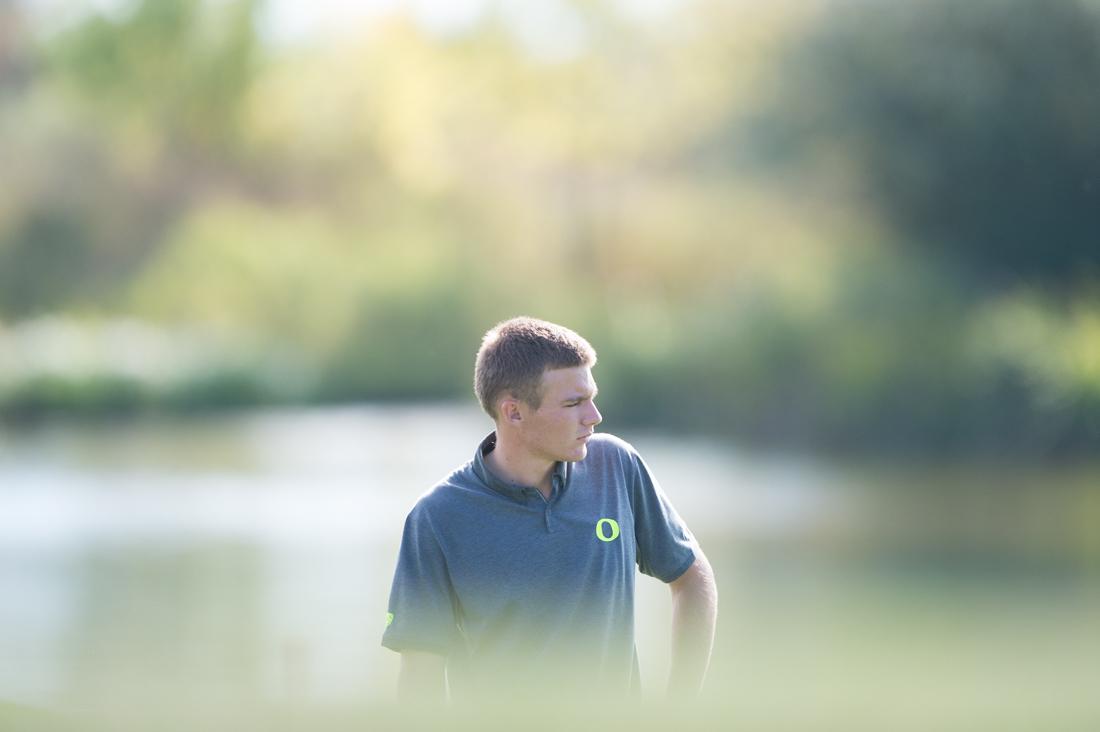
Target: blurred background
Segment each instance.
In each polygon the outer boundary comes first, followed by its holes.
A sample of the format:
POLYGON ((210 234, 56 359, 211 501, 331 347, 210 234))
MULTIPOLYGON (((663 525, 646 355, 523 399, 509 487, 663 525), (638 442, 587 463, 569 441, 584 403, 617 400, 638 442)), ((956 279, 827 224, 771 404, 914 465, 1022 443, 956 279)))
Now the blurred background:
MULTIPOLYGON (((471 453, 490 425, 471 397, 472 357, 486 328, 519 313, 572 326, 597 347, 603 428, 635 442, 706 549, 719 575, 723 605, 711 678, 696 722, 770 729, 1096 729, 1100 721, 1100 165, 1100 4, 1092 0, 726 0, 375 0, 366 3, 213 0, 0 0, 0 725, 91 717, 113 728, 147 718, 303 719, 311 728, 403 723, 391 702, 398 657, 378 645, 403 516, 421 492, 471 453)), ((639 648, 647 697, 659 700, 667 661, 668 590, 640 583, 639 648)))

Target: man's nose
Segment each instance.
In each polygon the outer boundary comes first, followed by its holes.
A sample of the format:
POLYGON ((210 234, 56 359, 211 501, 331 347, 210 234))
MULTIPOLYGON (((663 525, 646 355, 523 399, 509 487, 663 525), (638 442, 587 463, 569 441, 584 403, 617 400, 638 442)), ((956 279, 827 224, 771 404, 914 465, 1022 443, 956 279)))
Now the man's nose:
POLYGON ((594 402, 590 402, 589 410, 585 416, 584 424, 594 426, 602 422, 602 416, 594 402))

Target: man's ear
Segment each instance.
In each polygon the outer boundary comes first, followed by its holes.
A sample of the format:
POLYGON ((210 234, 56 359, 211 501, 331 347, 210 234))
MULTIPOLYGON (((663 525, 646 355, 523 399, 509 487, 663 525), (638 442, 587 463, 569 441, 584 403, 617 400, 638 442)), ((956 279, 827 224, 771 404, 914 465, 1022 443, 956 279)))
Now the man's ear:
POLYGON ((523 420, 522 413, 519 405, 519 401, 514 397, 510 395, 504 397, 500 402, 498 406, 498 411, 504 421, 510 423, 517 423, 523 420))

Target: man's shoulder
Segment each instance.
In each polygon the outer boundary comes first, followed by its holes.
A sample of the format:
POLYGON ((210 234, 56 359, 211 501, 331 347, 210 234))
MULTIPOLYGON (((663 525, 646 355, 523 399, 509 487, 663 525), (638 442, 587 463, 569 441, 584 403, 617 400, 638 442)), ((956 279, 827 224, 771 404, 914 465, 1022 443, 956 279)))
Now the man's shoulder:
POLYGON ((589 452, 595 452, 606 455, 609 454, 619 454, 625 456, 635 456, 637 452, 633 445, 618 436, 605 432, 598 432, 593 434, 588 443, 589 452))
POLYGON ((412 510, 413 513, 422 512, 430 512, 452 508, 472 493, 482 492, 482 485, 473 468, 472 462, 467 462, 439 480, 425 492, 419 496, 412 510))
POLYGON ((625 475, 631 475, 637 472, 640 461, 638 453, 632 444, 621 438, 609 433, 595 433, 588 442, 588 454, 584 460, 585 466, 588 470, 594 470, 598 472, 609 469, 625 475))

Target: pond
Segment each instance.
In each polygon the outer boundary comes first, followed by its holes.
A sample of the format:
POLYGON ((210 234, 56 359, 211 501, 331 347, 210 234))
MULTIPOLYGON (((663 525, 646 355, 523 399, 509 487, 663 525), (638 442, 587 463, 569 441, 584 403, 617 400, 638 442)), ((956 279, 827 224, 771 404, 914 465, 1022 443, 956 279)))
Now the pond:
MULTIPOLYGON (((64 423, 0 432, 0 706, 78 710, 284 707, 361 709, 392 700, 398 656, 379 646, 402 521, 417 496, 469 456, 491 424, 470 405, 332 407, 114 423, 64 423)), ((930 725, 1032 721, 1046 728, 1100 720, 1100 544, 1100 470, 1091 465, 1061 469, 996 466, 858 464, 809 456, 748 451, 721 440, 618 430, 639 449, 711 558, 719 577, 722 603, 718 638, 706 698, 747 725, 767 720, 814 727, 832 719, 878 724, 922 714, 930 725)), ((660 582, 639 582, 638 643, 646 695, 659 698, 668 659, 669 598, 660 582)))

